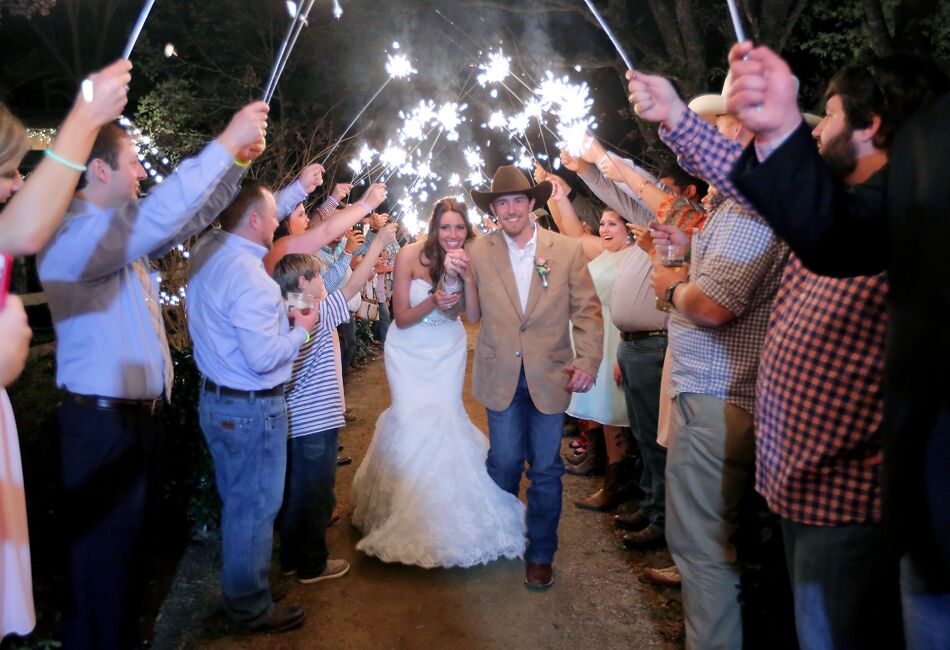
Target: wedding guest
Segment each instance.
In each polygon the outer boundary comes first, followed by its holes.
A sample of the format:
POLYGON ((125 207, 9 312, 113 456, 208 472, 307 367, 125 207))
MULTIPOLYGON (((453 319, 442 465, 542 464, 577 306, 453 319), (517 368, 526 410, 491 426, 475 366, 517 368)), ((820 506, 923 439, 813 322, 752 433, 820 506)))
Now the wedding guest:
MULTIPOLYGON (((231 619, 254 632, 282 632, 301 625, 307 613, 299 607, 275 607, 268 578, 274 520, 281 505, 287 457, 287 414, 283 385, 290 379, 293 361, 302 345, 309 341, 319 312, 295 314, 295 325, 291 329, 278 285, 266 273, 262 261, 273 244, 273 236, 278 224, 274 194, 256 182, 246 182, 233 203, 220 215, 221 230, 205 235, 191 254, 188 318, 197 364, 203 376, 199 407, 202 428, 214 460, 217 487, 223 503, 222 520, 223 566, 221 579, 224 608, 231 619)), ((351 210, 366 213, 385 198, 385 186, 376 185, 351 210)), ((325 224, 329 232, 347 227, 330 221, 325 224)))
POLYGON ((350 317, 348 302, 370 278, 377 258, 395 235, 395 223, 383 229, 360 264, 343 286, 329 294, 320 275, 321 263, 311 256, 292 254, 282 257, 273 273, 284 297, 290 292, 310 293, 317 301, 318 325, 312 339, 301 347, 286 388, 289 441, 284 502, 279 520, 281 570, 286 576, 295 574, 299 583, 306 584, 341 577, 351 568, 346 560, 330 559, 325 535, 336 503, 334 489, 340 428, 345 424, 342 396, 337 378, 332 345, 337 325, 350 317))
MULTIPOLYGON (((742 610, 736 595, 740 577, 734 537, 738 527, 738 504, 748 496, 754 463, 754 413, 756 372, 771 305, 787 256, 787 249, 755 212, 728 197, 710 212, 699 241, 693 243, 691 267, 665 267, 656 259, 651 282, 658 296, 674 306, 670 318, 670 394, 676 401, 672 411, 673 440, 667 457, 667 540, 682 581, 688 647, 742 648, 743 640, 742 610)), ((660 135, 677 155, 680 166, 722 189, 730 182, 708 172, 718 139, 703 136, 708 123, 684 105, 666 79, 637 73, 632 97, 642 118, 661 123, 660 135)), ((706 110, 715 115, 716 129, 731 140, 747 144, 752 136, 733 115, 726 114, 724 97, 717 106, 706 110)), ((686 245, 689 237, 671 226, 659 225, 655 232, 671 235, 675 244, 686 245)))
POLYGON ((147 177, 130 136, 115 122, 102 127, 88 155, 78 189, 58 230, 37 257, 37 269, 47 297, 57 337, 57 384, 67 392, 59 411, 63 533, 68 549, 67 563, 68 595, 63 614, 63 635, 66 648, 126 648, 132 646, 141 598, 148 505, 155 496, 160 444, 163 436, 160 411, 171 393, 174 375, 155 282, 150 273, 149 260, 157 258, 206 227, 232 196, 249 162, 261 152, 268 106, 258 101, 237 112, 226 129, 197 156, 182 163, 177 170, 139 202, 139 183, 147 177))
MULTIPOLYGON (((101 127, 116 118, 126 104, 126 85, 130 79, 131 63, 122 60, 89 77, 93 92, 91 102, 79 95, 61 126, 45 158, 34 170, 25 184, 18 169, 28 148, 26 131, 21 122, 0 102, 0 204, 4 205, 0 218, 0 249, 15 255, 31 255, 39 250, 60 223, 82 168, 75 160, 85 160, 101 127)), ((6 551, 0 561, 0 640, 9 633, 28 634, 35 626, 30 553, 24 487, 16 422, 5 388, 17 378, 26 363, 32 333, 22 301, 17 296, 8 295, 0 312, 0 470, 0 529, 6 551)))
POLYGON ((946 117, 950 109, 946 77, 931 61, 919 60, 901 70, 909 75, 896 86, 920 107, 895 134, 887 168, 862 184, 848 189, 814 150, 798 110, 794 80, 787 63, 769 49, 742 42, 729 53, 735 83, 728 104, 755 134, 755 145, 744 152, 732 172, 738 187, 790 244, 803 263, 816 272, 842 277, 887 271, 889 287, 884 382, 884 443, 882 485, 882 516, 891 551, 901 552, 901 587, 906 641, 911 648, 948 647, 950 640, 950 510, 946 505, 950 491, 948 464, 950 444, 950 410, 940 381, 935 382, 933 370, 944 366, 949 350, 944 333, 949 304, 945 293, 946 256, 940 251, 947 222, 946 189, 950 184, 950 140, 946 117))

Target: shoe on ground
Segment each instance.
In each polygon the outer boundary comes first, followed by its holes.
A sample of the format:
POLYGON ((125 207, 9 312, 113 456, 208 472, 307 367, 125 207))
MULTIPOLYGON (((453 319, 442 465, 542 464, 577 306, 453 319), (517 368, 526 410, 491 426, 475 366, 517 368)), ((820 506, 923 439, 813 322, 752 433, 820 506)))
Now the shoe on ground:
POLYGON ((581 464, 585 460, 587 455, 585 451, 581 450, 582 451, 577 451, 572 455, 566 457, 568 464, 574 466, 581 464))
POLYGON ((341 517, 337 509, 333 509, 335 510, 332 512, 330 520, 328 524, 328 527, 332 526, 339 521, 341 517))
POLYGON ((346 575, 350 569, 350 565, 346 560, 338 559, 329 559, 325 568, 322 573, 310 576, 299 573, 297 579, 300 584, 313 584, 318 582, 342 577, 346 575))
POLYGON ((570 463, 570 458, 565 468, 565 472, 571 475, 578 476, 589 476, 595 473, 596 465, 596 461, 590 454, 586 454, 582 461, 576 464, 570 463))
POLYGON ((615 508, 619 503, 618 496, 602 488, 593 494, 587 497, 574 501, 576 507, 581 509, 600 512, 611 510, 615 508))
MULTIPOLYGON (((352 423, 356 421, 356 416, 348 412, 344 413, 344 419, 346 423, 352 423)), ((340 447, 342 450, 342 445, 340 447)))
POLYGON ((337 465, 340 466, 348 465, 352 463, 352 457, 348 456, 337 456, 337 465))
POLYGON ((682 582, 682 578, 676 566, 675 565, 665 568, 648 568, 643 571, 643 575, 649 580, 654 583, 662 586, 673 587, 681 587, 682 582))
POLYGON ((306 611, 298 607, 275 607, 265 621, 250 631, 254 633, 278 633, 288 631, 296 628, 300 626, 306 618, 306 611))
POLYGON ((638 510, 631 513, 626 513, 615 515, 613 519, 614 526, 621 529, 634 532, 643 530, 651 523, 648 517, 638 510))
POLYGON ((287 569, 282 569, 281 571, 281 575, 287 577, 288 577, 292 576, 296 574, 296 568, 289 568, 287 569))
POLYGON ((663 527, 651 522, 650 524, 640 531, 632 532, 624 534, 621 539, 625 547, 633 549, 645 549, 665 545, 665 537, 663 527))
POLYGON ((526 563, 525 578, 524 582, 527 588, 534 591, 540 591, 548 589, 554 582, 552 564, 548 563, 530 563, 526 563))

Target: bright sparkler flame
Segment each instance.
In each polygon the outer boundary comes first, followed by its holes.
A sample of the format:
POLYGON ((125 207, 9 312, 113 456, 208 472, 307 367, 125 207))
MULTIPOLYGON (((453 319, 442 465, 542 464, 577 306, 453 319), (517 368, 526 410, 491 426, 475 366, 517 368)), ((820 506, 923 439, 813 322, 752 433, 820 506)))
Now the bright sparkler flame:
POLYGON ((463 152, 466 162, 469 168, 478 171, 484 166, 484 162, 482 158, 478 147, 468 147, 463 152))
POLYGON ((507 129, 517 136, 524 136, 525 132, 529 127, 529 119, 526 113, 522 112, 514 115, 508 118, 507 129))
POLYGON ((354 158, 348 162, 348 167, 353 171, 354 175, 359 175, 360 171, 362 170, 363 166, 359 158, 354 158))
POLYGON ((558 123, 558 133, 562 140, 557 144, 560 148, 565 149, 574 157, 579 157, 585 153, 591 144, 591 139, 588 133, 589 124, 584 121, 578 121, 568 124, 558 123))
POLYGON ((446 102, 439 109, 436 116, 437 121, 445 130, 448 141, 456 141, 459 137, 457 130, 458 125, 463 121, 460 111, 466 107, 464 106, 460 107, 457 103, 451 102, 446 102))
POLYGON ((333 0, 333 14, 336 19, 339 20, 343 14, 343 10, 340 4, 339 0, 333 0))
POLYGON ((461 179, 460 174, 454 173, 449 176, 448 182, 449 186, 454 187, 461 187, 461 179))
POLYGON ((406 78, 418 72, 412 65, 408 58, 402 54, 395 54, 388 57, 386 65, 386 71, 389 76, 396 79, 401 78, 406 78))
POLYGON ((378 152, 370 147, 366 144, 363 144, 358 154, 358 158, 360 163, 364 165, 369 163, 376 156, 378 152))
POLYGON ((477 80, 482 87, 489 83, 502 83, 510 74, 510 58, 505 57, 503 51, 499 50, 498 52, 490 52, 486 63, 480 64, 478 68, 484 72, 478 75, 477 80))
POLYGON ((388 167, 397 168, 405 164, 407 159, 407 155, 405 150, 397 146, 387 145, 386 149, 380 154, 380 161, 388 167))
POLYGON ((496 129, 503 130, 506 128, 508 120, 502 111, 496 111, 491 113, 486 126, 491 129, 496 129))
POLYGON ((483 181, 483 177, 481 171, 472 171, 468 177, 467 182, 474 187, 481 185, 483 181))

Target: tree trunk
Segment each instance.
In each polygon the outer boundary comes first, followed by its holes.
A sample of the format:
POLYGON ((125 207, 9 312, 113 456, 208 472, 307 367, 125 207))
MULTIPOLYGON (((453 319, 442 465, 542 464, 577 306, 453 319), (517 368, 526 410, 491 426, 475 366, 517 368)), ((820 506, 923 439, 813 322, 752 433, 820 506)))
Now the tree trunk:
POLYGON ((872 48, 875 54, 879 56, 886 56, 892 53, 893 49, 891 39, 891 35, 888 30, 880 0, 862 0, 863 7, 867 23, 870 33, 870 40, 872 48))

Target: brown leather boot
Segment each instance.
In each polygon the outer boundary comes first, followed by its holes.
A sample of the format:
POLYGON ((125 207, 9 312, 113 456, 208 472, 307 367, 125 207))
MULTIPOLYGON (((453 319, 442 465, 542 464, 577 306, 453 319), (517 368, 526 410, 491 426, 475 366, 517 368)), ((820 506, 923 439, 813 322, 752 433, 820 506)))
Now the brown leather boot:
POLYGON ((615 509, 622 501, 622 494, 617 490, 618 480, 618 471, 620 467, 618 463, 608 465, 605 475, 603 487, 592 495, 575 501, 575 506, 582 509, 596 511, 605 511, 615 509))

